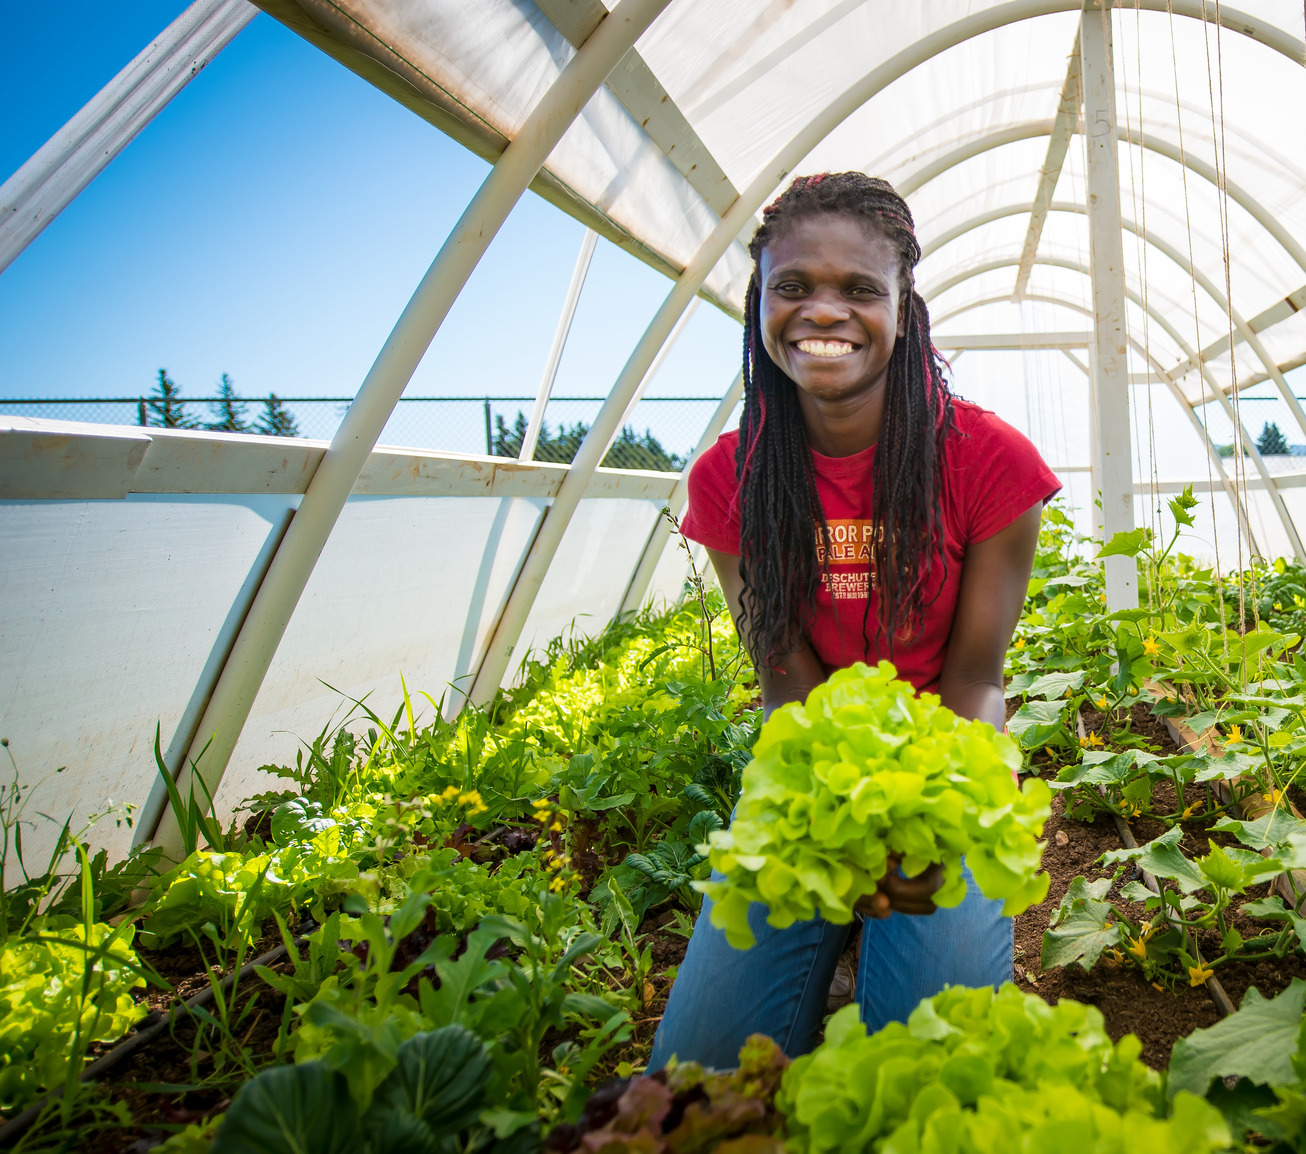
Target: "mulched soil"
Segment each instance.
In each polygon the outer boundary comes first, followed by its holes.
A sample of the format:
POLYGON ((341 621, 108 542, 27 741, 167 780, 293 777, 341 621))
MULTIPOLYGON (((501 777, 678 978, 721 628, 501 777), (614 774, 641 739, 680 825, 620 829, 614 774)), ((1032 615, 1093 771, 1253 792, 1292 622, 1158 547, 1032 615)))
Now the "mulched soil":
MULTIPOLYGON (((1143 1042, 1143 1060, 1157 1069, 1166 1067, 1174 1042, 1197 1028, 1212 1026, 1222 1016, 1205 988, 1157 989, 1132 967, 1103 960, 1088 974, 1077 966, 1043 972, 1039 961, 1043 934, 1072 880, 1077 877, 1102 878, 1115 871, 1097 868, 1094 863, 1105 851, 1122 848, 1113 819, 1105 815, 1088 824, 1065 816, 1063 793, 1054 794, 1051 817, 1046 827, 1043 866, 1052 879, 1047 899, 1015 920, 1015 973, 1018 986, 1053 1003, 1064 997, 1096 1006, 1103 1013, 1109 1034, 1115 1039, 1132 1032, 1143 1042)), ((1306 957, 1296 950, 1285 959, 1240 963, 1218 969, 1217 976, 1236 1007, 1251 985, 1268 998, 1282 991, 1294 977, 1306 978, 1306 957)), ((1151 717, 1141 703, 1132 709, 1131 727, 1167 754, 1177 750, 1161 720, 1151 717)), ((1185 851, 1202 856, 1212 844, 1236 844, 1228 835, 1209 833, 1210 818, 1183 823, 1185 851)), ((1138 818, 1130 825, 1140 845, 1164 832, 1163 823, 1138 818)), ((1175 812, 1174 787, 1162 784, 1154 790, 1155 807, 1162 812, 1175 812)), ((1264 929, 1264 925, 1234 911, 1229 922, 1247 938, 1264 929)), ((1218 952, 1218 941, 1213 933, 1198 940, 1205 955, 1218 952)), ((1083 716, 1089 732, 1101 726, 1102 716, 1086 710, 1083 716)), ((1248 891, 1246 901, 1265 897, 1270 887, 1263 885, 1248 891)), ((1127 872, 1109 895, 1114 898, 1132 875, 1127 872)), ((1141 907, 1132 906, 1130 916, 1141 916, 1141 907)))

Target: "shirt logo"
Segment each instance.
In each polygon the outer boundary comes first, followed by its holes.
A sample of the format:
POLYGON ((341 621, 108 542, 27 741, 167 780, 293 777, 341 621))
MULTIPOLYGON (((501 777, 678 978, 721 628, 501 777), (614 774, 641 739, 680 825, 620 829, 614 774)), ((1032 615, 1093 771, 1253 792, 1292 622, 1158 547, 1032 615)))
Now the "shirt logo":
POLYGON ((866 600, 875 584, 871 568, 871 544, 874 537, 873 522, 868 519, 831 519, 827 521, 828 533, 829 572, 825 571, 827 543, 818 524, 816 530, 818 563, 823 567, 822 584, 834 600, 866 600))

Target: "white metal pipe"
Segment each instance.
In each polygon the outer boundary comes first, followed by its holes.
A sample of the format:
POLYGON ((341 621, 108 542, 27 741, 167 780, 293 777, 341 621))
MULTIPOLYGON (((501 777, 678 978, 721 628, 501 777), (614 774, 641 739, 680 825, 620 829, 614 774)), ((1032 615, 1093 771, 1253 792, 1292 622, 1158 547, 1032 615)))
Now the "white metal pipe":
MULTIPOLYGON (((1182 165, 1194 174, 1227 191, 1229 198, 1238 204, 1262 226, 1301 268, 1306 271, 1306 250, 1284 225, 1249 192, 1226 177, 1222 181, 1214 167, 1190 153, 1181 153, 1177 145, 1154 137, 1136 133, 1125 126, 1117 125, 1116 140, 1156 153, 1182 165)), ((1055 132, 1058 120, 1045 120, 1005 126, 981 134, 939 155, 919 168, 893 182, 902 196, 907 196, 964 162, 990 151, 1019 141, 1047 136, 1055 132)), ((1031 212, 1031 206, 1022 206, 1022 212, 1031 212)))
MULTIPOLYGON (((193 767, 207 746, 201 770, 210 793, 215 791, 290 618, 354 484, 393 409, 445 316, 495 235, 548 156, 614 67, 670 0, 624 0, 602 20, 533 109, 464 212, 422 280, 375 361, 315 473, 262 584, 220 676, 177 782, 183 798, 189 794, 193 767)), ((178 826, 168 810, 153 839, 174 857, 181 849, 178 826)))
POLYGON ((259 10, 247 0, 196 0, 109 82, 0 187, 0 268, 2 272, 147 124, 251 21, 259 10))
MULTIPOLYGON (((681 515, 687 500, 689 472, 697 458, 714 443, 743 394, 742 370, 734 379, 714 412, 695 447, 689 456, 666 506, 677 518, 681 515)), ((667 547, 671 542, 669 528, 660 516, 655 522, 635 568, 619 609, 621 614, 638 610, 641 605, 667 547)))
MULTIPOLYGON (((474 703, 487 703, 498 689, 544 577, 581 496, 640 379, 678 318, 722 255, 793 168, 840 123, 895 80, 944 51, 977 36, 1014 23, 1054 13, 1080 10, 1080 0, 1012 0, 967 16, 926 35, 867 73, 808 121, 763 167, 731 206, 685 268, 637 346, 583 444, 526 557, 508 601, 493 631, 469 696, 474 703)), ((1219 22, 1296 60, 1301 58, 1302 44, 1276 27, 1232 8, 1221 7, 1219 22)), ((1136 7, 1207 19, 1201 0, 1135 0, 1136 7)))
POLYGON ((598 237, 597 231, 587 229, 583 238, 551 347, 532 412, 519 454, 519 460, 532 461, 545 413, 578 303, 594 253, 598 237))

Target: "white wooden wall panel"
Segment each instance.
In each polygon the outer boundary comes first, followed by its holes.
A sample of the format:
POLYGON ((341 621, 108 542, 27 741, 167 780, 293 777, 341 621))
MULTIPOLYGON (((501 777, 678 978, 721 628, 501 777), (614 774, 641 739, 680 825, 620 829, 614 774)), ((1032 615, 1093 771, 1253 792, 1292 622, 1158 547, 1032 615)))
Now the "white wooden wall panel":
POLYGON ((511 683, 524 657, 574 625, 578 631, 588 633, 601 629, 616 613, 653 522, 664 502, 621 499, 581 500, 551 564, 510 661, 504 683, 511 683))
MULTIPOLYGON (((24 783, 41 782, 26 807, 30 816, 42 811, 60 823, 71 814, 76 825, 111 801, 144 804, 156 776, 152 748, 157 723, 165 752, 185 719, 204 703, 195 698, 225 651, 250 588, 295 498, 283 496, 197 498, 132 496, 116 501, 4 501, 0 510, 0 737, 6 737, 24 783)), ((23 833, 29 863, 43 863, 58 826, 40 818, 23 833)), ((92 841, 121 856, 131 846, 131 830, 101 822, 92 841)))

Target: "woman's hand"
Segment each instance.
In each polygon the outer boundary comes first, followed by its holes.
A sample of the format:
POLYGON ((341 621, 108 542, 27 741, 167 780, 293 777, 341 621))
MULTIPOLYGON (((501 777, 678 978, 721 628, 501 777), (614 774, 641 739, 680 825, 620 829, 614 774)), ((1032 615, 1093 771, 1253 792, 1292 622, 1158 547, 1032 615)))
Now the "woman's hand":
POLYGON ((898 860, 890 856, 887 874, 879 882, 876 892, 859 900, 855 908, 867 917, 879 919, 886 918, 893 912, 916 915, 931 915, 937 911, 932 897, 943 885, 943 870, 940 864, 933 864, 914 878, 905 878, 900 874, 898 860))

